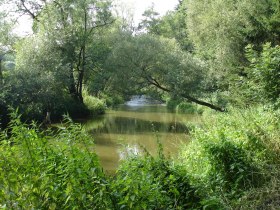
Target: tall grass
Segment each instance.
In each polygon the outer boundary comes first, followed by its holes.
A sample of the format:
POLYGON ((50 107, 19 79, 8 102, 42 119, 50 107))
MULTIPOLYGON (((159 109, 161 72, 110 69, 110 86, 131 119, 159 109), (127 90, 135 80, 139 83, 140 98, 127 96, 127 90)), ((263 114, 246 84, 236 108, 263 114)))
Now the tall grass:
POLYGON ((35 124, 28 126, 20 122, 19 116, 14 115, 9 126, 9 132, 5 131, 1 133, 0 160, 0 208, 7 209, 101 209, 109 206, 110 199, 106 195, 107 182, 98 161, 96 154, 87 149, 93 145, 91 139, 83 132, 80 125, 76 125, 67 120, 64 127, 59 128, 55 135, 52 131, 41 132, 35 124))
POLYGON ((158 156, 154 157, 146 152, 141 156, 131 156, 121 164, 113 181, 112 182, 111 187, 117 202, 117 209, 193 209, 199 209, 202 207, 201 202, 202 199, 195 188, 190 184, 187 172, 184 168, 164 157, 161 145, 159 144, 158 156))
MULTIPOLYGON (((202 126, 196 128, 192 133, 192 142, 181 151, 180 160, 183 165, 191 176, 191 182, 212 198, 217 198, 225 207, 242 206, 246 200, 245 197, 249 195, 251 191, 267 190, 266 186, 272 184, 272 182, 279 182, 278 173, 274 173, 279 170, 280 156, 280 129, 279 112, 272 110, 265 110, 264 107, 244 110, 231 110, 226 114, 218 114, 207 117, 202 126), (243 204, 239 202, 243 199, 243 204)), ((258 198, 251 195, 251 199, 260 200, 258 198)))
POLYGON ((263 108, 254 108, 245 110, 231 110, 227 113, 207 116, 202 124, 194 128, 191 135, 192 141, 187 145, 183 146, 178 159, 170 160, 163 155, 160 143, 157 157, 155 157, 146 152, 139 156, 130 156, 124 160, 114 176, 104 174, 94 150, 94 143, 79 124, 75 124, 67 117, 62 125, 54 130, 41 130, 36 124, 27 125, 21 122, 17 114, 12 114, 8 129, 0 132, 0 209, 266 209, 264 208, 279 209, 280 205, 280 138, 280 112, 263 108))

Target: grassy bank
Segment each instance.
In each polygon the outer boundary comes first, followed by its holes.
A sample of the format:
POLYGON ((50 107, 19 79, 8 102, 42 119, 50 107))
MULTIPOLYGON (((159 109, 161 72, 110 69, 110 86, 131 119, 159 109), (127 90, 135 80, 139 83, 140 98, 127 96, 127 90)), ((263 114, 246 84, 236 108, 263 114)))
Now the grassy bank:
POLYGON ((274 183, 279 183, 280 143, 280 128, 279 111, 261 108, 243 110, 231 110, 226 114, 218 114, 205 117, 203 125, 194 129, 192 133, 192 142, 181 151, 180 158, 180 162, 186 169, 191 177, 191 181, 197 188, 206 193, 208 197, 217 199, 224 207, 235 209, 241 208, 248 209, 255 209, 259 208, 267 202, 275 208, 279 207, 279 190, 275 190, 274 183))
POLYGON ((280 207, 279 175, 280 163, 280 111, 262 108, 241 110, 230 110, 225 114, 212 114, 203 117, 204 121, 201 125, 194 127, 191 133, 192 141, 187 145, 183 145, 180 153, 177 159, 173 160, 164 157, 159 143, 158 156, 154 157, 145 152, 139 156, 130 156, 127 160, 123 161, 113 177, 104 174, 94 151, 88 148, 95 148, 92 141, 79 124, 73 124, 69 120, 55 133, 48 131, 43 132, 35 125, 24 125, 14 113, 13 119, 7 130, 1 132, 0 159, 0 209, 163 209, 276 209, 280 207))

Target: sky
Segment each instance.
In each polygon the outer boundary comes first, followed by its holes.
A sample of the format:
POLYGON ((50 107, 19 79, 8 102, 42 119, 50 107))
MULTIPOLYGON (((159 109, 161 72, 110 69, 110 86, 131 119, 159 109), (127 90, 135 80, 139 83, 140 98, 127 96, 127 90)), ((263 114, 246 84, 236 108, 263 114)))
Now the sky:
MULTIPOLYGON (((155 11, 159 13, 161 16, 165 14, 168 11, 174 10, 177 4, 178 4, 178 0, 115 0, 116 4, 121 5, 122 5, 122 10, 125 10, 122 12, 126 12, 130 11, 134 14, 133 18, 136 25, 141 21, 143 12, 148 8, 152 6, 153 2, 155 11)), ((26 17, 22 17, 19 24, 16 29, 15 32, 22 35, 27 34, 31 32, 31 21, 26 17)))
POLYGON ((156 12, 160 13, 160 15, 164 15, 168 10, 174 10, 177 4, 178 4, 178 0, 116 0, 118 3, 118 1, 123 3, 128 9, 131 8, 134 14, 134 19, 136 23, 140 22, 143 12, 148 8, 154 3, 154 8, 156 12))

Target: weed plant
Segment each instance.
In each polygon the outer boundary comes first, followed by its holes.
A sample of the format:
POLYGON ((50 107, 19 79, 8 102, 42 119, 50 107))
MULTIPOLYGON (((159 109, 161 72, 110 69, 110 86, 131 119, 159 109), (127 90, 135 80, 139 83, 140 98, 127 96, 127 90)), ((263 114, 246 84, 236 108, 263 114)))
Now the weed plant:
MULTIPOLYGON (((279 112, 273 110, 261 108, 254 108, 245 110, 231 110, 226 114, 219 114, 207 116, 207 120, 203 123, 203 126, 197 127, 192 133, 192 142, 182 150, 180 157, 182 164, 190 174, 191 183, 200 188, 202 192, 206 192, 205 196, 215 198, 221 202, 225 208, 240 208, 242 205, 241 200, 245 201, 250 193, 251 203, 254 199, 259 200, 259 198, 252 196, 252 192, 267 188, 265 186, 271 185, 272 182, 279 183, 279 178, 275 172, 279 170, 280 152, 279 148, 280 142, 279 136, 280 130, 279 112)), ((270 191, 271 193, 279 195, 279 189, 278 192, 270 191)))
POLYGON ((19 117, 15 112, 11 116, 11 121, 7 129, 0 132, 0 209, 137 209, 252 209, 280 209, 280 203, 280 139, 280 112, 266 108, 253 108, 245 110, 231 110, 227 113, 211 115, 201 125, 194 128, 191 134, 192 140, 189 144, 183 147, 178 160, 170 160, 163 155, 160 143, 157 157, 153 157, 147 151, 139 156, 130 156, 122 162, 115 175, 111 176, 104 174, 94 150, 94 145, 91 138, 84 132, 81 125, 73 123, 67 116, 64 123, 54 131, 48 130, 43 131, 34 123, 27 125, 21 122, 19 117))
POLYGON ((105 112, 106 106, 104 101, 98 98, 94 97, 90 95, 89 95, 87 91, 84 91, 83 95, 84 99, 84 103, 87 108, 90 112, 91 115, 97 115, 104 114, 105 112))
POLYGON ((159 144, 158 156, 154 157, 146 151, 142 156, 131 156, 121 164, 113 181, 111 187, 117 202, 117 209, 195 209, 199 209, 202 207, 201 202, 201 198, 196 189, 190 184, 188 175, 184 168, 177 165, 168 159, 164 157, 161 145, 159 144))
POLYGON ((89 147, 93 146, 91 139, 84 133, 79 125, 73 124, 68 118, 60 129, 54 134, 50 131, 41 132, 35 124, 28 126, 22 123, 17 115, 13 114, 12 119, 9 125, 9 133, 6 131, 1 132, 0 161, 0 208, 5 209, 103 209, 110 206, 108 202, 110 201, 106 189, 108 184, 100 166, 96 154, 90 151, 89 147))

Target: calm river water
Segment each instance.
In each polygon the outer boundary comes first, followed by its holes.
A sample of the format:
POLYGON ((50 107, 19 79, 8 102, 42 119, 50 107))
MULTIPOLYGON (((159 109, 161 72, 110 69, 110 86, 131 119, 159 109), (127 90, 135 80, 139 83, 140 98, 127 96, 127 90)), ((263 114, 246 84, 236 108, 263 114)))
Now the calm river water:
POLYGON ((131 100, 124 105, 120 105, 117 109, 108 110, 104 116, 93 119, 85 123, 85 128, 94 136, 96 151, 100 158, 103 167, 105 171, 112 172, 116 169, 119 163, 120 159, 124 158, 129 153, 138 154, 142 147, 146 148, 151 154, 155 154, 157 150, 157 138, 162 143, 165 154, 172 156, 172 155, 176 154, 181 143, 182 142, 188 142, 188 130, 184 123, 191 121, 197 121, 199 117, 195 115, 179 114, 169 112, 165 106, 158 104, 147 104, 146 100, 141 101, 141 98, 131 100))

